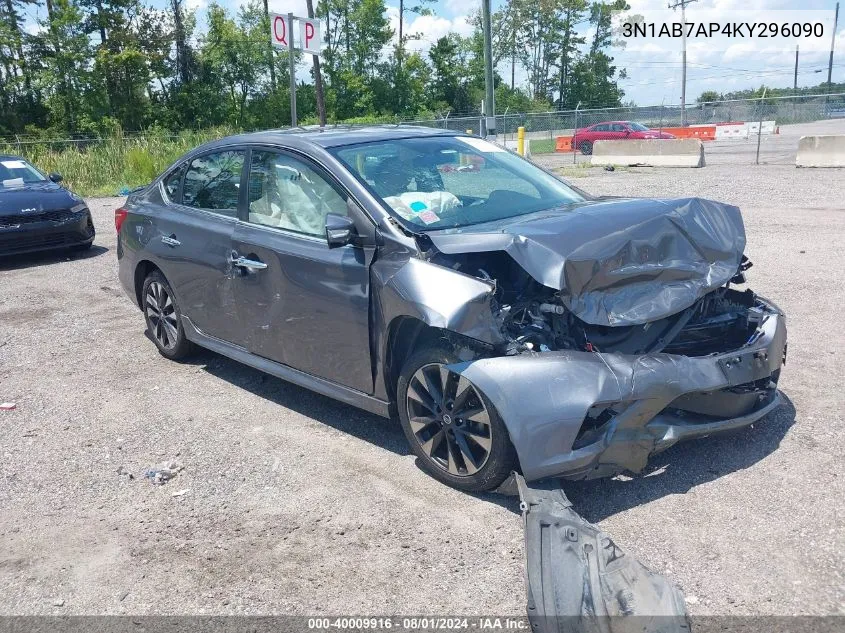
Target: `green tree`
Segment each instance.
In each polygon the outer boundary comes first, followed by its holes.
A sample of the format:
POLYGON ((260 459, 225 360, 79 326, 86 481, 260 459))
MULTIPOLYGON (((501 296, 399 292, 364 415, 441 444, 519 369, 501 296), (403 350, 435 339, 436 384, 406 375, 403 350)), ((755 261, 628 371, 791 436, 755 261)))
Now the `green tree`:
POLYGON ((70 0, 46 0, 47 19, 42 22, 48 33, 44 54, 47 62, 40 72, 40 83, 48 95, 47 106, 50 112, 50 124, 55 129, 71 132, 76 130, 80 117, 83 113, 83 95, 90 76, 89 67, 91 56, 91 49, 81 9, 70 0))

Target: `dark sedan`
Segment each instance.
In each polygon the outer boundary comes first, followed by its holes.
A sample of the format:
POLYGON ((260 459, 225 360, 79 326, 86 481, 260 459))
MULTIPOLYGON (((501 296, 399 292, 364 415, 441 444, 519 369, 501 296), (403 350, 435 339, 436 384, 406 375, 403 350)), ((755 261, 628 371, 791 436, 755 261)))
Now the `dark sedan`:
POLYGON ((745 288, 745 232, 739 208, 693 197, 674 200, 592 198, 522 158, 480 138, 434 129, 395 126, 318 132, 265 132, 225 138, 190 152, 115 212, 120 283, 143 312, 150 335, 163 356, 177 360, 199 345, 328 396, 384 416, 397 416, 421 467, 445 483, 467 490, 487 490, 501 485, 515 469, 529 481, 551 476, 590 478, 643 469, 649 456, 679 441, 752 424, 780 405, 777 382, 786 351, 786 319, 776 306, 745 288))
POLYGON ((54 173, 47 177, 27 161, 17 156, 0 155, 0 256, 56 249, 88 249, 95 238, 95 230, 89 210, 83 199, 59 184, 62 176, 54 173))

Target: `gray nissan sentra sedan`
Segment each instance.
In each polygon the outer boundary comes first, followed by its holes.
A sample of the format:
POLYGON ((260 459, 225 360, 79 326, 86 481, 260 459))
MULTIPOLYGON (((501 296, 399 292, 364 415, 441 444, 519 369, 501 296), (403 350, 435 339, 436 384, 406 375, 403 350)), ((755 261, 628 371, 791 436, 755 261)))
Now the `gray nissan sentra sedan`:
POLYGON ((745 287, 745 229, 737 207, 702 199, 627 199, 590 197, 522 158, 482 139, 441 130, 400 126, 322 131, 266 132, 229 137, 192 150, 115 212, 121 282, 131 299, 142 309, 151 337, 164 357, 182 359, 198 345, 310 389, 383 416, 397 416, 422 469, 447 484, 472 492, 496 488, 516 469, 530 481, 550 476, 590 478, 643 469, 649 456, 681 440, 744 426, 760 419, 780 404, 777 382, 786 354, 785 317, 777 307, 745 287))

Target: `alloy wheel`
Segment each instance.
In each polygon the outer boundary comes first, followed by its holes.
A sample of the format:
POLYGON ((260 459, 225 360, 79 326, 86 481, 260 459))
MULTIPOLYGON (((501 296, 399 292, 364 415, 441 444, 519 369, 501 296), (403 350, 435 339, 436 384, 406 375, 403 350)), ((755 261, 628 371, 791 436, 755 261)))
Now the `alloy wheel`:
POLYGON ((440 468, 454 476, 471 476, 484 466, 489 457, 492 444, 492 426, 488 410, 476 388, 465 378, 447 369, 445 365, 438 363, 425 365, 415 372, 408 385, 406 403, 409 423, 415 438, 425 455, 440 468))
POLYGON ((153 335, 161 346, 169 350, 175 348, 178 341, 178 324, 174 303, 167 290, 161 283, 154 281, 148 285, 145 300, 145 307, 153 335))

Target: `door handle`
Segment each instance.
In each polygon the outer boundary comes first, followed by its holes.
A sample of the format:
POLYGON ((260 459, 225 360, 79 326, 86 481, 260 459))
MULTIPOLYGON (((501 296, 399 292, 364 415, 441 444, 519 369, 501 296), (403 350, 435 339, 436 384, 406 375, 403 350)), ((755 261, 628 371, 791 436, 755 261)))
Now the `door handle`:
POLYGON ((263 270, 267 268, 267 264, 260 261, 248 259, 242 256, 238 256, 236 253, 232 253, 231 258, 231 262, 234 266, 247 269, 251 271, 263 270))
POLYGON ((171 247, 177 247, 181 245, 181 242, 176 239, 174 235, 168 236, 161 236, 161 242, 171 247))

